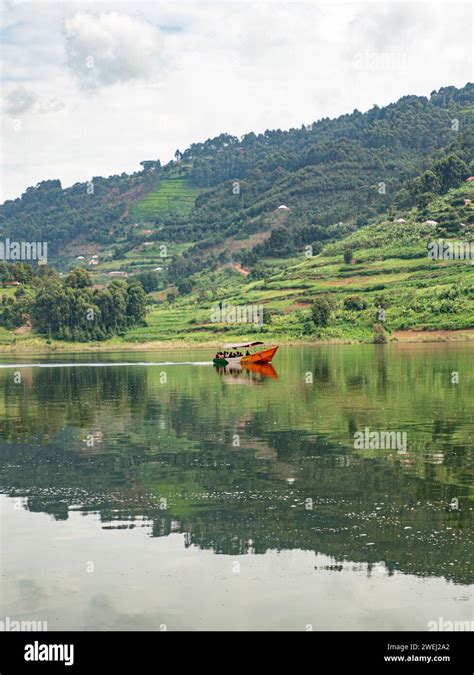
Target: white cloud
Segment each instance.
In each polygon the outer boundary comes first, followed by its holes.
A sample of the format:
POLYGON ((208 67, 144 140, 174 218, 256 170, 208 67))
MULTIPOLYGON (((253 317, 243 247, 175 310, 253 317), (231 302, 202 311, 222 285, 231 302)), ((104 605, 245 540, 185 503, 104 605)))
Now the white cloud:
POLYGON ((40 99, 37 93, 22 86, 11 89, 4 97, 3 100, 3 106, 4 112, 8 115, 16 118, 21 117, 29 113, 57 113, 65 108, 65 103, 57 98, 40 99))
POLYGON ((37 95, 33 91, 29 90, 22 86, 19 86, 10 91, 5 97, 4 102, 4 109, 7 114, 16 115, 27 112, 32 109, 37 99, 37 95))
POLYGON ((249 131, 300 126, 327 116, 368 109, 375 103, 382 106, 407 94, 429 95, 432 90, 447 85, 462 86, 472 78, 471 8, 466 4, 361 3, 259 2, 114 2, 70 2, 65 3, 23 2, 10 8, 3 20, 4 98, 20 86, 36 95, 36 101, 21 116, 21 128, 13 125, 11 115, 4 118, 2 134, 4 163, 2 173, 3 199, 17 196, 28 186, 48 178, 60 178, 65 186, 98 175, 138 170, 140 160, 160 157, 166 163, 177 150, 225 131, 239 136, 249 131), (394 55, 391 67, 384 67, 386 51, 394 55), (87 69, 87 57, 94 57, 93 68, 87 69), (407 68, 397 69, 399 54, 407 68), (34 114, 49 111, 55 114, 34 114))
POLYGON ((68 65, 83 87, 87 88, 114 84, 143 78, 147 79, 157 75, 160 67, 162 42, 159 30, 149 23, 125 14, 110 12, 97 15, 84 12, 80 12, 65 21, 66 50, 68 65))

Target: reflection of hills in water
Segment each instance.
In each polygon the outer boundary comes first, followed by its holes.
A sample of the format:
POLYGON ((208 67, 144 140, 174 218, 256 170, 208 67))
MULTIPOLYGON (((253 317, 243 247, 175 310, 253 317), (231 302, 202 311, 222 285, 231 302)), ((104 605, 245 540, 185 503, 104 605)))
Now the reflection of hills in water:
POLYGON ((427 372, 426 365, 409 359, 400 362, 395 392, 392 372, 383 356, 344 363, 320 354, 317 361, 291 364, 276 381, 262 376, 260 387, 229 387, 210 368, 150 369, 136 367, 35 370, 23 373, 23 386, 14 385, 11 373, 0 372, 0 403, 3 408, 0 442, 0 482, 7 495, 27 497, 26 508, 67 519, 70 508, 99 512, 104 528, 148 526, 153 536, 164 536, 174 531, 186 533, 185 543, 225 554, 262 553, 269 549, 305 549, 329 555, 337 559, 374 564, 382 560, 389 571, 446 577, 462 584, 473 581, 469 560, 472 549, 469 503, 469 441, 458 400, 439 402, 445 389, 434 387, 429 377, 417 381, 418 368, 427 372), (428 403, 420 412, 419 431, 412 451, 354 451, 351 442, 354 431, 364 427, 369 412, 371 428, 386 428, 387 411, 396 410, 403 424, 403 409, 421 401, 428 403), (310 371, 316 386, 306 387, 304 377, 310 371), (452 499, 459 499, 459 509, 449 505, 452 499), (376 398, 382 396, 384 405, 375 405, 376 398), (432 411, 445 410, 445 419, 432 411))

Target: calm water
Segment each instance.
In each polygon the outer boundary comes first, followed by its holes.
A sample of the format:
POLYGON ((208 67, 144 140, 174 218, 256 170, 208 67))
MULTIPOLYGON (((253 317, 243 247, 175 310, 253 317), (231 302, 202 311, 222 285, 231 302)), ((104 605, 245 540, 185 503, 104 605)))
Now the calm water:
POLYGON ((281 348, 272 371, 223 373, 204 363, 211 356, 204 351, 41 357, 0 360, 0 440, 1 618, 48 621, 48 629, 165 629, 375 629, 426 630, 429 620, 473 620, 472 460, 474 441, 474 348, 468 344, 281 348), (354 433, 368 430, 406 433, 406 445, 386 448, 354 447, 354 433))

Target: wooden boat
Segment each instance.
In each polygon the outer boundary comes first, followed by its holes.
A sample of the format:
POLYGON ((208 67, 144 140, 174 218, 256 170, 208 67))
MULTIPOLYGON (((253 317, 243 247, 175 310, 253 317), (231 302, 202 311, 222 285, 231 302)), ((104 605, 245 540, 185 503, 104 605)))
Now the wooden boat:
MULTIPOLYGON (((271 362, 279 346, 275 346, 259 351, 255 352, 252 354, 233 357, 215 358, 213 360, 214 365, 221 366, 240 364, 244 365, 257 364, 267 364, 271 362)), ((253 341, 251 342, 239 343, 235 344, 235 343, 223 345, 222 350, 226 351, 231 350, 246 349, 258 345, 264 345, 264 343, 260 341, 253 341)))
POLYGON ((278 349, 278 346, 275 346, 262 351, 257 352, 248 356, 242 357, 242 365, 259 364, 270 364, 275 354, 278 349))

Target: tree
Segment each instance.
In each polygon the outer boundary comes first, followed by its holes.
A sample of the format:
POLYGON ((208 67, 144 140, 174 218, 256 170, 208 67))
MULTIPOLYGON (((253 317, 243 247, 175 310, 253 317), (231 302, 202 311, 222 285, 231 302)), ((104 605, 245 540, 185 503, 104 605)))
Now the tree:
POLYGON ((140 164, 143 168, 143 172, 148 172, 156 170, 160 170, 161 166, 160 160, 145 160, 140 162, 140 164))
POLYGON ((350 296, 345 298, 343 303, 344 309, 351 311, 361 311, 367 308, 367 304, 365 300, 359 296, 350 296))
POLYGON ((159 274, 155 272, 150 271, 146 271, 134 277, 134 280, 140 283, 143 287, 146 293, 150 293, 159 289, 161 285, 161 278, 159 274))
POLYGON ((311 313, 312 319, 316 326, 323 327, 328 325, 330 319, 331 309, 330 305, 327 299, 323 297, 315 298, 311 308, 311 313))
POLYGON ((177 288, 178 290, 181 295, 185 295, 189 293, 191 293, 193 287, 192 282, 188 279, 183 279, 177 283, 177 288))
POLYGON ((11 280, 11 270, 9 266, 6 262, 2 261, 1 263, 0 261, 0 283, 6 282, 11 280))
POLYGON ((344 251, 343 257, 344 261, 346 264, 350 264, 352 262, 353 254, 353 250, 349 248, 345 248, 344 251))
POLYGON ((86 270, 82 268, 76 268, 68 274, 65 280, 65 284, 71 288, 87 288, 92 286, 92 278, 90 273, 86 270))
POLYGON ((452 187, 456 187, 468 176, 469 170, 467 164, 456 155, 452 154, 443 158, 435 163, 433 168, 440 181, 442 194, 452 187))
POLYGON ((134 325, 138 324, 144 321, 146 313, 146 294, 141 284, 137 283, 130 283, 127 288, 127 304, 126 313, 130 323, 134 325))
POLYGON ((30 264, 26 263, 18 263, 11 266, 12 270, 12 274, 15 280, 23 284, 27 284, 31 282, 35 276, 35 272, 33 268, 30 264))
POLYGON ((260 262, 253 266, 248 278, 249 281, 259 280, 264 279, 268 271, 263 264, 260 262))

